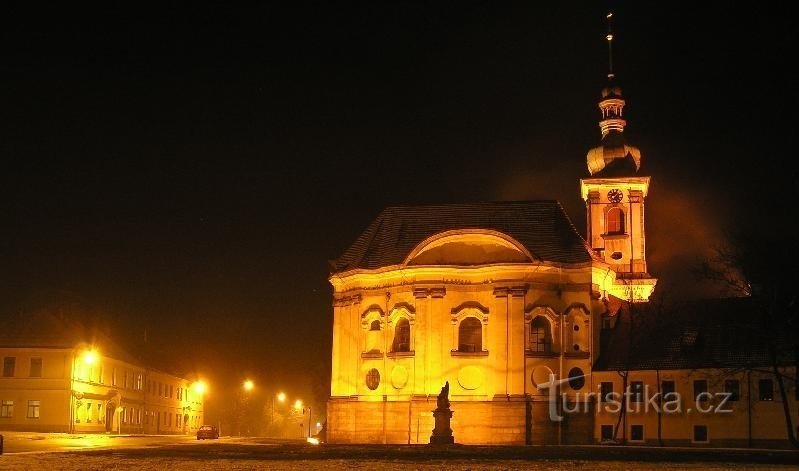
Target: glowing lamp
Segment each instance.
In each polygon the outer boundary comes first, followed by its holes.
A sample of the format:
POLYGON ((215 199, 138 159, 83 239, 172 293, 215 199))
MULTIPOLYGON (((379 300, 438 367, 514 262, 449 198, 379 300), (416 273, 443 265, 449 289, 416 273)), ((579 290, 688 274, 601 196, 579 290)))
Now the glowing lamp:
POLYGON ((243 382, 243 387, 246 391, 250 391, 254 389, 254 384, 252 380, 247 380, 243 382))
POLYGON ((207 391, 207 386, 205 382, 203 381, 197 381, 193 384, 193 388, 196 394, 203 394, 207 391))
POLYGON ((279 402, 285 402, 286 398, 286 394, 282 392, 281 392, 277 394, 277 398, 279 402))
POLYGON ((82 358, 84 363, 88 365, 91 365, 97 362, 98 356, 96 352, 92 350, 88 350, 83 353, 82 358))

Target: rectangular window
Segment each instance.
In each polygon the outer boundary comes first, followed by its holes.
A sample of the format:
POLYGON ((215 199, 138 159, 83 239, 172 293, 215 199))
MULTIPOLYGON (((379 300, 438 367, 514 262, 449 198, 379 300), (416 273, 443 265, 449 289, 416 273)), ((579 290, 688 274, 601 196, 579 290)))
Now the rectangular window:
POLYGON ((126 389, 128 388, 128 376, 127 371, 124 371, 123 374, 123 388, 126 389))
POLYGON ((662 397, 664 401, 670 401, 676 399, 676 390, 674 381, 661 381, 661 391, 662 397))
POLYGON ((15 357, 4 357, 3 368, 3 377, 14 377, 15 373, 15 369, 16 359, 15 357))
POLYGON ((137 373, 137 378, 136 382, 137 386, 136 389, 139 390, 143 390, 143 376, 140 372, 138 375, 137 373))
POLYGON ((102 403, 98 403, 97 406, 97 413, 98 423, 99 423, 103 422, 102 415, 102 403))
POLYGON ((613 386, 613 382, 601 382, 600 385, 600 399, 599 397, 600 402, 608 402, 612 400, 613 386))
POLYGON ((40 400, 29 400, 28 403, 27 414, 27 418, 39 419, 40 415, 40 400))
POLYGON ((601 425, 601 441, 612 441, 613 439, 613 425, 601 425))
POLYGON ((738 380, 731 379, 729 380, 725 380, 724 385, 724 392, 729 394, 729 401, 740 401, 740 384, 738 380))
POLYGON ((693 431, 693 441, 696 442, 704 443, 708 442, 708 430, 706 425, 695 425, 693 431))
POLYGON ((38 357, 32 357, 30 360, 30 369, 29 376, 32 378, 40 378, 42 375, 42 358, 38 357))
POLYGON ((0 403, 0 418, 9 418, 13 417, 14 409, 14 400, 2 400, 0 403))
POLYGON ((91 403, 87 403, 86 406, 86 423, 90 423, 91 422, 92 410, 92 405, 91 403))
POLYGON ((694 400, 697 401, 706 402, 709 400, 708 387, 707 380, 694 380, 693 382, 694 400))
POLYGON ((170 399, 173 398, 173 385, 170 385, 169 388, 169 397, 170 399))
POLYGON ((644 425, 631 425, 630 432, 630 441, 644 441, 644 425))
POLYGON ((774 401, 773 383, 771 379, 759 379, 759 401, 774 401))
POLYGON ((639 381, 632 381, 629 388, 630 394, 630 402, 635 402, 635 403, 643 401, 643 390, 644 392, 643 382, 639 381))
POLYGON ((159 382, 158 385, 158 396, 163 396, 163 384, 159 382))

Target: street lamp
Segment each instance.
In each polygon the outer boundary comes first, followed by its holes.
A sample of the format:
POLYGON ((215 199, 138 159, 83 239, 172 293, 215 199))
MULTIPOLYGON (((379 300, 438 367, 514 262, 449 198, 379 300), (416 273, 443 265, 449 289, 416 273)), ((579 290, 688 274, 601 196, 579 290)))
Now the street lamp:
POLYGON ((245 380, 243 384, 243 389, 244 387, 245 391, 251 391, 254 389, 254 385, 253 381, 248 379, 249 380, 245 380))
POLYGON ((207 386, 205 382, 201 380, 200 380, 193 383, 193 389, 197 394, 201 395, 205 393, 207 389, 207 386))
POLYGON ((274 424, 275 408, 275 399, 277 399, 280 403, 284 403, 286 399, 286 394, 281 391, 276 395, 272 397, 271 404, 270 427, 274 424))

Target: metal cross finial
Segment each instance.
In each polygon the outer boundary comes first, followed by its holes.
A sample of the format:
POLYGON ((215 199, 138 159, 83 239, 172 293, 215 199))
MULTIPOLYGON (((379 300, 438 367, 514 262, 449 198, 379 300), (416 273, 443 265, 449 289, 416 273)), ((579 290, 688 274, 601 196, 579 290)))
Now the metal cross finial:
POLYGON ((608 44, 608 54, 609 58, 608 67, 608 79, 612 79, 614 77, 613 68, 613 63, 612 44, 613 38, 612 25, 612 21, 613 13, 609 12, 606 16, 608 28, 608 32, 606 37, 608 44))

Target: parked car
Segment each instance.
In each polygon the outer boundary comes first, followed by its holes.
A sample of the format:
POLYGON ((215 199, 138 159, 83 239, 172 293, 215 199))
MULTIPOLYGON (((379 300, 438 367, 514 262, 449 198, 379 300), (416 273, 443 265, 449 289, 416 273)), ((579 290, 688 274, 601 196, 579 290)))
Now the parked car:
POLYGON ((212 425, 202 425, 197 432, 197 440, 204 439, 219 439, 219 432, 217 427, 212 425))

